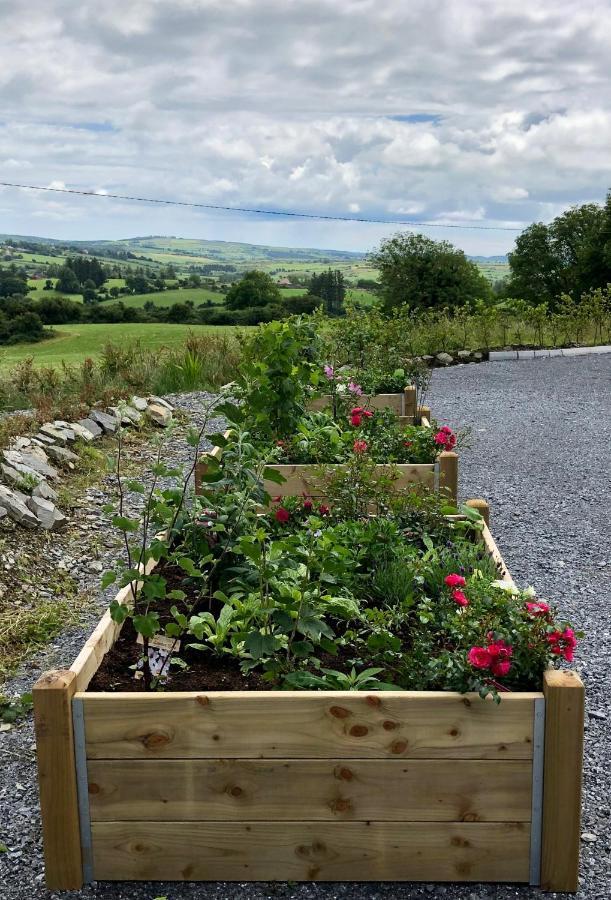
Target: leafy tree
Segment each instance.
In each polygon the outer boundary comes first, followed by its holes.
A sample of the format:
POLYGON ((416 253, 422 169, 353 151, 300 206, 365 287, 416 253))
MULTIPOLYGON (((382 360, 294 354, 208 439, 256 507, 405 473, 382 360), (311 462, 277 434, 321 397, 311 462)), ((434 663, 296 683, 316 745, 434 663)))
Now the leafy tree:
POLYGON ((36 312, 45 324, 59 324, 71 322, 78 322, 81 316, 82 304, 73 301, 64 297, 43 297, 36 305, 36 312))
POLYGON ((413 308, 439 308, 459 306, 480 299, 489 299, 492 295, 491 286, 475 264, 466 258, 465 253, 446 241, 435 241, 421 234, 399 233, 381 242, 380 246, 370 257, 371 264, 379 270, 380 289, 386 311, 406 304, 413 308))
POLYGON ((265 306, 271 304, 281 305, 281 295, 279 289, 271 277, 266 273, 255 270, 246 272, 240 281, 232 285, 226 296, 226 305, 228 309, 243 309, 253 307, 265 306))
POLYGON ((72 269, 79 283, 82 284, 89 280, 93 282, 95 288, 101 287, 106 280, 107 274, 105 269, 98 259, 85 256, 78 256, 74 257, 69 257, 64 264, 64 268, 72 269))
POLYGON ((78 279, 73 270, 69 267, 63 267, 60 271, 59 279, 56 286, 57 291, 64 294, 77 294, 81 292, 81 286, 78 279))
POLYGON ((42 320, 38 315, 32 312, 27 312, 15 317, 9 324, 10 341, 39 341, 45 334, 42 320))
POLYGON ((551 308, 557 307, 561 294, 567 294, 576 299, 594 288, 605 288, 611 281, 611 191, 604 206, 590 203, 571 208, 547 225, 540 222, 531 224, 516 240, 515 250, 509 254, 511 277, 506 293, 520 297, 532 304, 547 302, 551 308))
POLYGON ((330 269, 326 272, 315 274, 311 277, 308 288, 308 294, 313 297, 319 297, 324 301, 325 311, 330 315, 338 315, 342 313, 346 291, 345 280, 343 274, 340 270, 332 270, 330 269))
POLYGON ((85 304, 89 304, 97 302, 98 298, 95 285, 92 279, 87 279, 83 285, 83 300, 85 304))
POLYGON ((6 269, 0 268, 0 297, 25 296, 28 291, 27 279, 24 273, 19 272, 13 265, 6 269))

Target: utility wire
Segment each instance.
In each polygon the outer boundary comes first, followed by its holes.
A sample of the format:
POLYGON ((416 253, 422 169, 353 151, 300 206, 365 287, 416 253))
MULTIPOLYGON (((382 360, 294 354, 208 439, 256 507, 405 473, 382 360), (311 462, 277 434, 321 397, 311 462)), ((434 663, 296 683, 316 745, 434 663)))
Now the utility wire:
POLYGON ((478 230, 491 231, 502 231, 521 232, 522 228, 503 226, 489 226, 469 224, 445 224, 423 221, 406 221, 347 216, 340 216, 317 214, 295 211, 282 211, 256 208, 236 207, 184 201, 141 197, 64 188, 56 188, 13 183, 0 181, 0 186, 44 192, 50 192, 138 202, 156 204, 236 212, 251 213, 263 215, 309 219, 378 224, 478 230))

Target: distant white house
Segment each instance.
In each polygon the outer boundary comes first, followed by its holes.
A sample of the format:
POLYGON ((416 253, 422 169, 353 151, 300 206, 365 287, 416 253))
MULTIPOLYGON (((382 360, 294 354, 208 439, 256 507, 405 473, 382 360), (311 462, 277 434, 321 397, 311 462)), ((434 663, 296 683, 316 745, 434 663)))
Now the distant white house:
POLYGON ((285 277, 278 279, 277 284, 280 287, 291 287, 291 282, 289 278, 285 277))

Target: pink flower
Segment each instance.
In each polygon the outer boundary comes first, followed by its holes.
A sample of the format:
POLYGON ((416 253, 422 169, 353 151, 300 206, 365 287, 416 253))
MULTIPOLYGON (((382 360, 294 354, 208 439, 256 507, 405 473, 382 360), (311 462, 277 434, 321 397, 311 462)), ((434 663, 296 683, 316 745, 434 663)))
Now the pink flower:
POLYGON ((452 434, 453 433, 451 428, 448 427, 450 426, 442 426, 440 430, 442 432, 448 435, 452 434))
POLYGON ((434 440, 437 444, 445 446, 447 439, 447 438, 446 434, 440 431, 434 436, 434 440))
POLYGON ((407 441, 403 441, 403 445, 406 447, 411 447, 413 442, 411 441, 405 440, 407 441))
POLYGON ((356 427, 360 426, 362 422, 362 418, 361 415, 356 414, 351 416, 350 419, 351 424, 356 427))
POLYGON ((358 453, 362 453, 368 450, 368 446, 365 440, 355 440, 353 446, 354 452, 358 453))
POLYGON ((325 365, 324 368, 324 373, 326 377, 330 380, 334 378, 334 367, 330 365, 325 365))
POLYGON ((351 380, 348 385, 348 391, 357 396, 361 396, 363 392, 362 387, 351 380))
POLYGON ((467 658, 469 663, 475 668, 485 669, 489 667, 491 661, 489 652, 486 648, 474 646, 468 651, 467 658))
POLYGON ((362 414, 366 417, 369 418, 373 417, 374 413, 371 411, 367 410, 363 410, 362 414))
POLYGON ((444 447, 445 450, 449 450, 455 446, 457 441, 456 436, 448 426, 443 426, 434 437, 435 443, 444 447))
POLYGON ((544 601, 534 601, 532 602, 526 602, 525 607, 528 613, 533 616, 540 616, 544 615, 548 613, 550 608, 548 603, 544 601))
POLYGON ((511 662, 508 660, 505 660, 494 663, 491 667, 492 674, 496 677, 502 677, 508 674, 511 668, 511 662))
POLYGON ((454 588, 459 587, 463 587, 466 585, 466 581, 464 577, 456 573, 452 573, 445 577, 444 581, 447 586, 454 588))
POLYGON ((275 513, 275 519, 280 523, 284 523, 288 522, 290 518, 290 514, 288 510, 283 507, 279 507, 275 513))
POLYGON ((350 415, 357 415, 362 414, 364 410, 363 409, 363 408, 358 406, 353 408, 352 408, 350 412, 350 415))
POLYGON ((303 509, 308 512, 312 510, 313 508, 313 504, 312 502, 309 498, 305 498, 303 504, 303 509))
POLYGON ((452 592, 452 598, 458 605, 462 607, 466 607, 469 605, 469 601, 465 594, 459 589, 454 589, 452 592))

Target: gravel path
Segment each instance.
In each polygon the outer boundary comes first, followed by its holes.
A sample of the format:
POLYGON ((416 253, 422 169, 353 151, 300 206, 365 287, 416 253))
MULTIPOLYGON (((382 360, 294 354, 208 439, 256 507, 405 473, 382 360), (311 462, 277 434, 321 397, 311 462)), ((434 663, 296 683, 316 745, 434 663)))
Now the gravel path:
MULTIPOLYGON (((473 447, 461 456, 460 486, 463 498, 481 496, 491 502, 492 529, 511 572, 519 583, 534 584, 542 596, 551 597, 587 636, 575 663, 587 684, 587 707, 584 817, 582 831, 597 838, 582 845, 582 888, 577 896, 586 900, 602 900, 611 896, 611 808, 611 753, 609 684, 611 620, 611 553, 608 536, 611 466, 611 356, 571 358, 461 366, 435 371, 429 401, 438 420, 473 428, 473 447)), ((400 900, 431 896, 459 900, 503 900, 541 896, 541 892, 525 887, 473 885, 348 884, 195 884, 99 883, 76 893, 52 894, 44 890, 40 825, 38 816, 32 727, 30 722, 0 736, 0 839, 10 850, 0 855, 0 900, 50 900, 53 896, 74 900, 152 900, 161 896, 171 900, 260 900, 279 897, 288 900, 400 900)), ((69 665, 106 601, 102 596, 82 628, 62 635, 8 687, 25 691, 43 669, 69 665)), ((196 417, 200 416, 200 395, 182 395, 177 404, 196 417)), ((170 449, 173 461, 187 460, 188 450, 180 435, 174 436, 170 449)), ((106 501, 107 491, 89 491, 89 501, 98 506, 106 501)))

